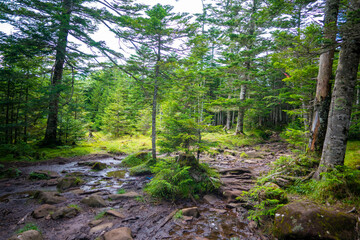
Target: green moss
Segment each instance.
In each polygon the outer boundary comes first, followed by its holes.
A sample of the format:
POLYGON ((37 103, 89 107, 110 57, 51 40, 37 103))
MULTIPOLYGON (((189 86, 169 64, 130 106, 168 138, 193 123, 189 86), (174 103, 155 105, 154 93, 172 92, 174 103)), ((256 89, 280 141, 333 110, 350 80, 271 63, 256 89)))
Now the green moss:
POLYGON ((27 223, 25 226, 15 232, 18 234, 31 230, 35 230, 39 232, 41 232, 38 226, 34 223, 27 223))
POLYGON ((130 155, 123 159, 120 165, 120 166, 129 167, 134 167, 146 162, 151 159, 151 154, 147 152, 141 152, 134 154, 130 155))
POLYGON ((123 194, 127 192, 123 189, 118 189, 117 192, 117 194, 123 194))
POLYGON ((248 158, 248 155, 244 152, 243 151, 240 155, 241 158, 248 158))
POLYGON ((130 170, 129 171, 131 176, 137 176, 148 175, 152 173, 151 169, 151 165, 149 163, 150 161, 143 163, 137 166, 130 168, 130 170))
POLYGON ((345 158, 345 165, 352 168, 359 167, 360 165, 360 141, 348 141, 347 146, 345 158))
POLYGON ((99 212, 95 217, 94 215, 94 219, 97 220, 98 220, 104 217, 106 213, 106 210, 99 212))

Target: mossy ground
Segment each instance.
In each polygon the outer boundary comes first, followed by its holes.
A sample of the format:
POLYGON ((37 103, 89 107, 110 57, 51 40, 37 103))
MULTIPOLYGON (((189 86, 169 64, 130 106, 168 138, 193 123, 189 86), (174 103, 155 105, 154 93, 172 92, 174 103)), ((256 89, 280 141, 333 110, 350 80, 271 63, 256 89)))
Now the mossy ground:
POLYGON ((27 144, 33 153, 31 154, 24 153, 24 154, 18 156, 15 154, 1 154, 0 162, 23 161, 39 161, 51 159, 59 157, 67 158, 71 157, 82 156, 90 154, 104 154, 108 153, 113 154, 131 154, 139 151, 151 149, 151 138, 148 136, 138 135, 140 136, 123 136, 122 138, 114 139, 107 136, 100 132, 98 133, 93 133, 94 137, 90 139, 85 140, 77 144, 72 146, 68 145, 58 146, 54 148, 41 148, 33 144, 27 144))
POLYGON ((348 141, 347 146, 345 158, 345 165, 353 168, 359 166, 360 166, 360 141, 348 141))

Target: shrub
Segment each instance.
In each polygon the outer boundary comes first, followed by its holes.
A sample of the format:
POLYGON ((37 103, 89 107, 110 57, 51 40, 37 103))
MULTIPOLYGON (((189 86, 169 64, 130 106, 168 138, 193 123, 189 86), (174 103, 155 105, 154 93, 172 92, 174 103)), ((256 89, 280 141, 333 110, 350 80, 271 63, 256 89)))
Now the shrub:
POLYGON ((207 166, 200 163, 197 167, 186 166, 182 166, 178 163, 170 160, 166 161, 158 161, 152 169, 155 176, 147 186, 145 190, 152 196, 162 198, 174 200, 181 198, 187 198, 191 196, 195 196, 198 194, 203 194, 214 190, 220 186, 219 182, 214 171, 207 166))
POLYGON ((243 194, 236 199, 245 201, 252 205, 253 205, 253 209, 249 210, 249 219, 255 221, 260 222, 263 217, 274 217, 277 210, 288 202, 288 199, 285 191, 278 187, 273 186, 269 185, 270 186, 258 186, 254 188, 247 192, 243 192, 243 194))

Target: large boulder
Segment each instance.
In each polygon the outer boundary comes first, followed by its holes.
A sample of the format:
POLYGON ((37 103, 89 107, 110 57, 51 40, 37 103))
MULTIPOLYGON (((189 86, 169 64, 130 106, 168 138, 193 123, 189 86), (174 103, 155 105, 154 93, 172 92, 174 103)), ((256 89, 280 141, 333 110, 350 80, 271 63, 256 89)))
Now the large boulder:
POLYGON ((54 192, 49 192, 37 191, 34 196, 35 198, 40 200, 42 203, 51 204, 55 204, 63 202, 67 200, 67 199, 59 194, 60 193, 54 192))
POLYGON ((85 204, 91 207, 106 207, 107 205, 107 204, 101 196, 94 194, 92 196, 86 197, 81 200, 81 203, 85 204))
POLYGON ((351 215, 333 210, 328 210, 311 203, 303 202, 295 202, 284 206, 278 210, 275 216, 274 231, 275 236, 281 239, 320 239, 353 240, 357 239, 357 235, 356 226, 357 222, 356 218, 351 215))
POLYGON ((104 239, 107 240, 133 240, 132 236, 131 235, 131 229, 127 227, 123 227, 115 229, 114 229, 104 234, 104 239))
POLYGON ((85 182, 83 180, 77 177, 65 177, 61 179, 57 185, 57 189, 60 191, 64 191, 70 188, 76 187, 81 185, 85 182))
POLYGON ((41 233, 35 230, 29 230, 27 231, 26 231, 10 238, 9 240, 43 240, 41 233))

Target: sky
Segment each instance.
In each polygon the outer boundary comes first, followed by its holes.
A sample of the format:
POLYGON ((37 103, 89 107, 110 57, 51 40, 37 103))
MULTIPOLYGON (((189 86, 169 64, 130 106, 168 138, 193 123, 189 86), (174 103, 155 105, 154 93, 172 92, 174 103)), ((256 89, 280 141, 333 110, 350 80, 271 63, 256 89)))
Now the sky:
MULTIPOLYGON (((178 12, 186 12, 192 14, 198 13, 202 13, 202 0, 136 0, 137 3, 141 3, 146 4, 151 6, 159 3, 163 5, 169 5, 174 6, 173 12, 177 13, 178 12)), ((119 39, 105 27, 99 27, 99 30, 92 36, 94 40, 101 41, 105 41, 107 45, 112 49, 117 50, 119 49, 119 39)), ((129 56, 132 52, 128 50, 124 49, 122 53, 126 56, 129 56)), ((86 46, 81 46, 81 50, 85 51, 86 46)))

